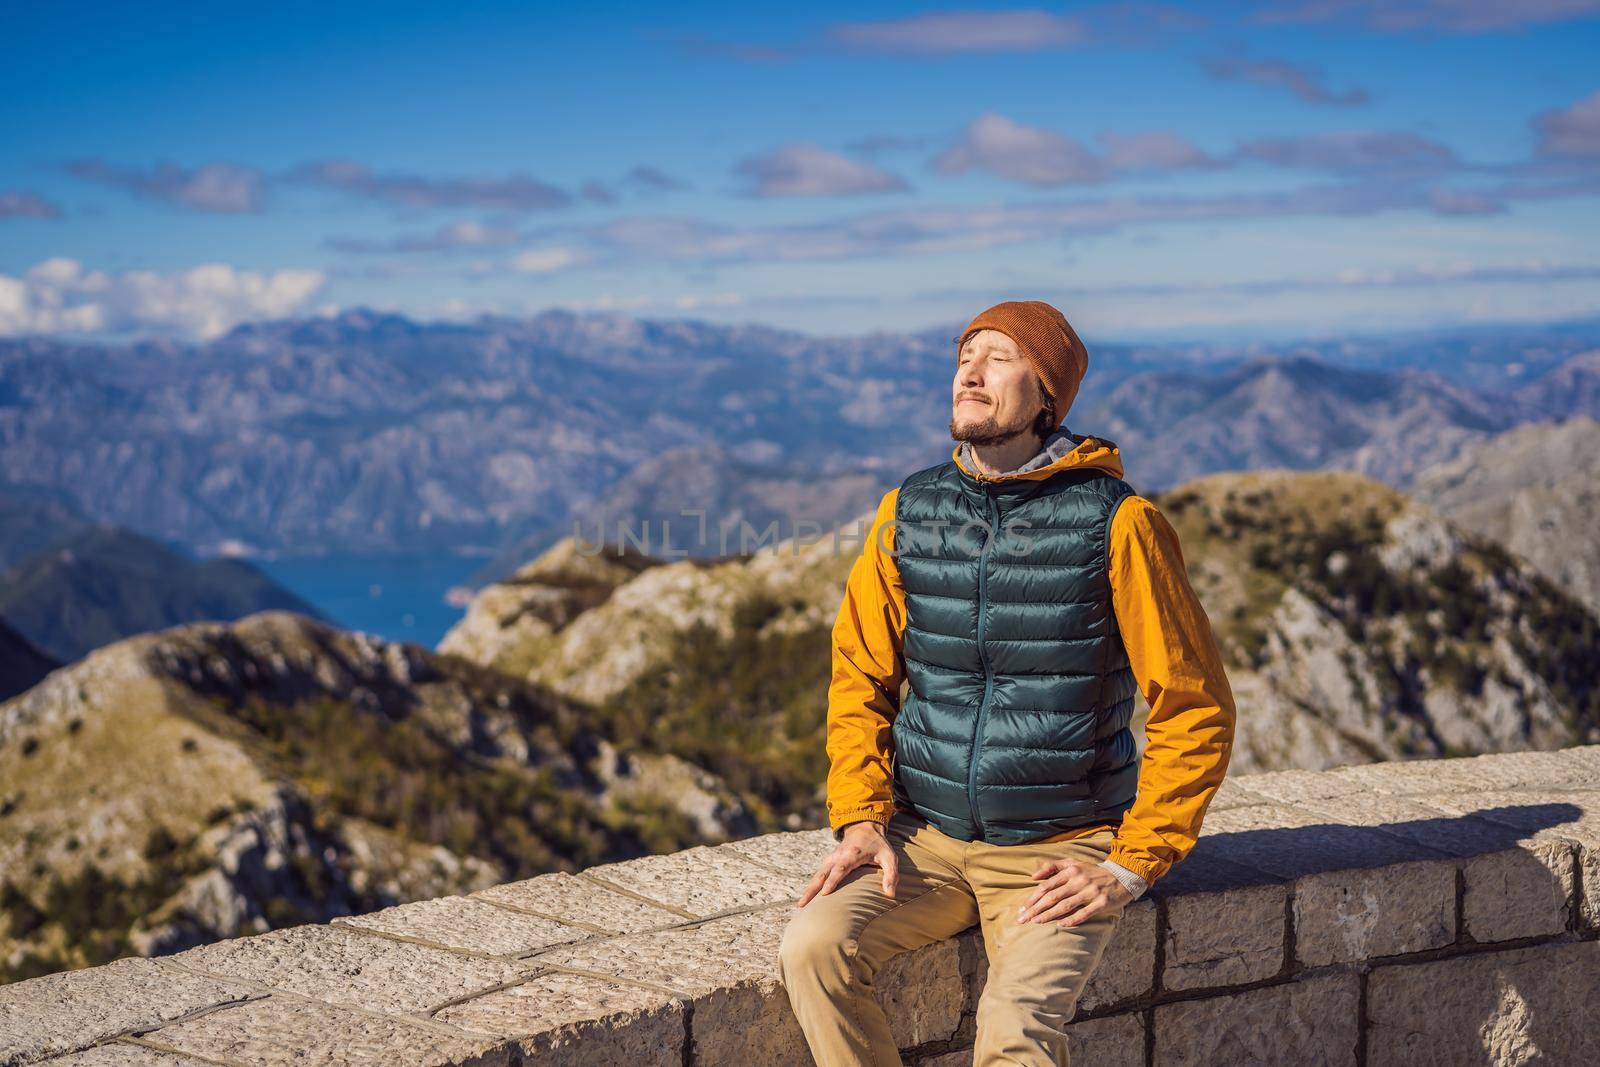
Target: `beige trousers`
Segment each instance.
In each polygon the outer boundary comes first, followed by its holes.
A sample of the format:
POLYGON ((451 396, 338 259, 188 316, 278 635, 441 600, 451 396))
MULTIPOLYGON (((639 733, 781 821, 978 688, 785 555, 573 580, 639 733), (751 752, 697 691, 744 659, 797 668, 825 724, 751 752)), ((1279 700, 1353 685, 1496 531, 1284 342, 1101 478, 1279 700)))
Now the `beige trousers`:
POLYGON ((915 817, 897 811, 886 828, 900 860, 896 897, 883 895, 881 868, 863 865, 850 873, 831 893, 813 898, 788 924, 780 948, 780 973, 792 1006, 817 1063, 823 1067, 900 1065, 901 1061, 884 1012, 874 996, 874 978, 887 959, 979 924, 990 968, 977 1008, 974 1066, 1068 1064, 1066 1028, 1074 1016, 1079 996, 1122 917, 1122 905, 1111 905, 1076 926, 1062 927, 1053 922, 1017 924, 1017 911, 1040 883, 1031 877, 1047 859, 1074 859, 1095 865, 1108 856, 1115 831, 1109 827, 1077 838, 1011 845, 959 841, 915 817))

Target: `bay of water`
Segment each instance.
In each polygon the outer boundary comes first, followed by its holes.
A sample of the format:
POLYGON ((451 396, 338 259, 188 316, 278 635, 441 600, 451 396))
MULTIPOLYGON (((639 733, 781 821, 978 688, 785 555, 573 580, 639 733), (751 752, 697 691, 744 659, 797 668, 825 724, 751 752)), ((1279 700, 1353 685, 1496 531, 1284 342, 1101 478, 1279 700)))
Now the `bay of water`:
POLYGON ((306 600, 337 625, 390 639, 409 641, 433 648, 465 610, 445 602, 447 590, 462 583, 484 562, 482 557, 443 553, 418 556, 342 556, 290 557, 251 561, 274 580, 306 600))

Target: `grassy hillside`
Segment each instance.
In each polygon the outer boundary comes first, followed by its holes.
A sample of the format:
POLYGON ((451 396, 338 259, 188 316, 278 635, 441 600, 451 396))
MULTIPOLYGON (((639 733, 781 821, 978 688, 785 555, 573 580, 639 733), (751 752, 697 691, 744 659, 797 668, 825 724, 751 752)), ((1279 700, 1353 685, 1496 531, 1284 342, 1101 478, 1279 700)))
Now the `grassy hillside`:
POLYGON ((345 632, 292 613, 271 612, 228 624, 194 624, 117 642, 0 706, 0 979, 12 979, 342 914, 749 833, 753 826, 741 803, 710 776, 679 759, 645 754, 581 705, 456 657, 345 632))
POLYGON ((318 614, 307 602, 283 588, 247 561, 232 559, 195 560, 150 538, 112 526, 87 526, 69 533, 0 574, 0 615, 47 653, 64 662, 77 659, 90 650, 131 635, 192 621, 234 619, 261 610, 285 610, 313 616, 318 614))

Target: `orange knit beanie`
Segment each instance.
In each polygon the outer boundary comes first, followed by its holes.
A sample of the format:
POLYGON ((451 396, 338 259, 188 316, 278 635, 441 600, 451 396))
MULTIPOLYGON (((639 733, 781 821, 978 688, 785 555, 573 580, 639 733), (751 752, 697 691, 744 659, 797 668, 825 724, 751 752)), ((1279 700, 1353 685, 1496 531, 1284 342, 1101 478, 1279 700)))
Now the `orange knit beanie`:
POLYGON ((1077 394, 1087 367, 1087 352, 1080 338, 1062 313, 1050 304, 1036 300, 1002 302, 980 313, 970 322, 957 339, 957 351, 976 332, 983 329, 994 329, 1010 337, 1032 364, 1054 402, 1056 419, 1064 418, 1077 394))

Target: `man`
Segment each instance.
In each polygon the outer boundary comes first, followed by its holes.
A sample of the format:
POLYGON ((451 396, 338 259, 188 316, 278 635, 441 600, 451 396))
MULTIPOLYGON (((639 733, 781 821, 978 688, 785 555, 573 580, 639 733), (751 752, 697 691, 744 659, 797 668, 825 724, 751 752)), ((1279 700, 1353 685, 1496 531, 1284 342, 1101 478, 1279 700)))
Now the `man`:
POLYGON ((1210 624, 1188 581, 1177 535, 1162 514, 1127 483, 1116 444, 1060 427, 1088 366, 1084 345, 1060 311, 1041 301, 1009 301, 980 313, 958 337, 950 429, 957 444, 950 461, 913 473, 885 495, 850 575, 834 627, 827 731, 828 807, 837 845, 807 886, 781 944, 780 969, 791 1003, 819 1065, 901 1063, 885 1014, 874 997, 874 977, 889 957, 980 924, 990 970, 976 1013, 975 1064, 1066 1064, 1065 1028, 1126 907, 1189 852, 1229 761, 1236 709, 1210 624), (1137 686, 1150 706, 1142 758, 1130 728, 1137 686))

